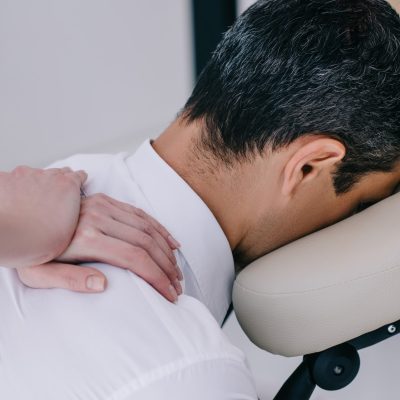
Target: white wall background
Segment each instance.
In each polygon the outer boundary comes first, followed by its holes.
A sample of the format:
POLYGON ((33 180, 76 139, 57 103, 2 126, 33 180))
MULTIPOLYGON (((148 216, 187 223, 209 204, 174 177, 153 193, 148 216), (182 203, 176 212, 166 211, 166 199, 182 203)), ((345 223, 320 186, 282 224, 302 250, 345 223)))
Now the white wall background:
POLYGON ((192 70, 190 0, 178 0, 0 0, 0 170, 9 169, 18 164, 42 166, 54 160, 78 152, 112 152, 134 146, 148 136, 157 136, 183 104, 192 87, 192 70))

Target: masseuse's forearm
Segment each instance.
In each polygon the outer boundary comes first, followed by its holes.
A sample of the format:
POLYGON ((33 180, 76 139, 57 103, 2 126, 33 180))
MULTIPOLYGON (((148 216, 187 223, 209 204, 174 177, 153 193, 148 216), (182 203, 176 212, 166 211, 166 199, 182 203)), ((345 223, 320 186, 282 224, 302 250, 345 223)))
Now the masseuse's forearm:
POLYGON ((22 267, 45 263, 57 257, 67 248, 73 236, 78 222, 80 209, 80 188, 87 176, 83 171, 73 172, 69 168, 42 170, 26 167, 19 167, 9 173, 0 172, 0 265, 10 267, 22 267))
MULTIPOLYGON (((49 261, 61 254, 63 250, 63 238, 56 236, 50 237, 46 237, 38 232, 41 228, 42 222, 34 218, 30 218, 25 215, 24 221, 17 215, 12 213, 4 214, 4 212, 0 214, 0 265, 11 267, 17 267, 34 265, 44 263, 49 261)), ((64 246, 68 245, 67 239, 64 246)))

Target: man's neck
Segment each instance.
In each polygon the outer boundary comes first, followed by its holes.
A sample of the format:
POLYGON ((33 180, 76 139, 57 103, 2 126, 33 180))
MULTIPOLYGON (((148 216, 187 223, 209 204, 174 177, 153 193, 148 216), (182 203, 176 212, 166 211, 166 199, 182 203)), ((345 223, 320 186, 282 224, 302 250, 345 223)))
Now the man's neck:
POLYGON ((178 118, 155 140, 152 142, 152 146, 161 158, 171 166, 188 184, 199 196, 203 200, 214 215, 224 232, 228 240, 232 250, 234 250, 241 240, 245 231, 245 228, 241 221, 240 204, 240 197, 238 194, 238 187, 233 187, 233 182, 237 183, 233 176, 229 176, 228 171, 219 171, 210 159, 200 154, 196 146, 201 134, 201 127, 197 124, 193 124, 187 125, 178 118))

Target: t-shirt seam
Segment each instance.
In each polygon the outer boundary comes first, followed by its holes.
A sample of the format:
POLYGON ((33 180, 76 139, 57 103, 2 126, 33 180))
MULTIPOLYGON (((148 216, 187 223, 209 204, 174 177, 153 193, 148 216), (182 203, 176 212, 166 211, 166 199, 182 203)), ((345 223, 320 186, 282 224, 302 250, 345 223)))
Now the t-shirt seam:
POLYGON ((244 360, 240 357, 232 354, 222 353, 215 354, 200 355, 194 358, 188 359, 179 359, 148 372, 117 389, 109 396, 107 396, 105 400, 123 400, 142 389, 154 384, 178 372, 193 366, 212 361, 229 361, 235 364, 241 365, 247 373, 247 368, 245 368, 244 360))

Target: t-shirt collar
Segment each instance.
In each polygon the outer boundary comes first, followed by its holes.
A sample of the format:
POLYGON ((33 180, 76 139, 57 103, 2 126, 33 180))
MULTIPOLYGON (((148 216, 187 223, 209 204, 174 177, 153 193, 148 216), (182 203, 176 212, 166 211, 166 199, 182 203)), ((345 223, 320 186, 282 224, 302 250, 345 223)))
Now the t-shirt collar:
POLYGON ((232 252, 228 241, 221 227, 212 213, 205 203, 189 185, 160 157, 151 145, 151 140, 147 139, 137 150, 134 154, 128 157, 126 161, 130 172, 154 211, 154 217, 167 228, 172 235, 181 243, 181 251, 195 276, 206 305, 221 325, 231 301, 231 294, 234 277, 234 262, 232 252))

